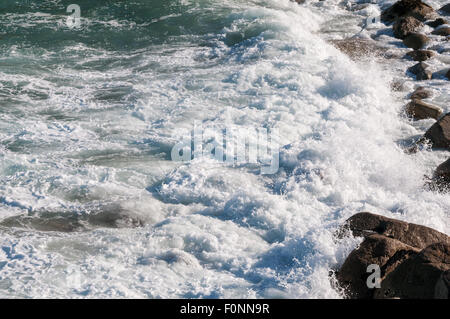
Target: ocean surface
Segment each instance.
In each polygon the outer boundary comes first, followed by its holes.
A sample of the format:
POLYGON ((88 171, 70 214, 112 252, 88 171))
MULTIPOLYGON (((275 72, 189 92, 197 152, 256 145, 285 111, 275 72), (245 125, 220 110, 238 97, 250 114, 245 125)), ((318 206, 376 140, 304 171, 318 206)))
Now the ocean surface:
MULTIPOLYGON (((335 239, 334 233, 341 223, 357 212, 368 211, 450 232, 450 194, 432 192, 424 186, 438 164, 448 159, 448 152, 424 149, 413 155, 404 151, 433 124, 433 120, 412 122, 401 113, 407 97, 420 84, 404 73, 415 62, 401 59, 406 50, 388 27, 378 22, 364 27, 369 17, 375 17, 393 1, 322 1, 308 0, 302 6, 287 0, 248 1, 240 0, 47 0, 37 1, 0 0, 0 298, 36 297, 84 298, 343 298, 334 287, 330 270, 338 268, 361 240, 356 238, 335 239), (172 148, 197 125, 221 132, 229 128, 277 130, 276 142, 280 145, 279 168, 275 174, 260 174, 261 163, 232 165, 201 157, 187 162, 171 161, 172 148), (368 57, 353 61, 329 42, 354 36, 372 39, 389 50, 392 58, 368 57), (81 8, 79 26, 70 25, 66 8, 73 3, 81 8), (403 90, 392 91, 393 83, 402 83, 403 90)), ((427 83, 435 94, 430 101, 450 113, 450 82, 439 76, 427 83)), ((450 44, 435 36, 431 45, 443 52, 430 63, 434 71, 447 70, 450 65, 450 44)), ((437 9, 448 1, 426 1, 437 9)))

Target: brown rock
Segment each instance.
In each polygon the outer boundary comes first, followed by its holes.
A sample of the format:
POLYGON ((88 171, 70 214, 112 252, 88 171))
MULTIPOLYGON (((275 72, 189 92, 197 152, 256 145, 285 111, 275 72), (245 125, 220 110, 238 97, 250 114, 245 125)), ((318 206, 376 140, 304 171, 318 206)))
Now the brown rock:
POLYGON ((439 26, 444 24, 448 24, 448 21, 442 18, 439 18, 433 21, 429 22, 426 23, 426 24, 431 27, 435 28, 439 26))
POLYGON ((422 48, 429 42, 429 38, 426 35, 418 33, 409 33, 403 40, 403 44, 406 46, 415 50, 418 50, 422 48))
POLYGON ((438 29, 437 29, 432 32, 433 35, 448 36, 450 35, 450 27, 443 27, 438 29))
POLYGON ((430 50, 414 50, 407 53, 406 56, 414 60, 415 61, 425 61, 431 58, 436 55, 436 53, 430 50))
POLYGON ((411 16, 421 21, 425 20, 435 12, 432 7, 424 3, 420 0, 401 0, 382 12, 381 19, 382 21, 387 23, 392 22, 401 17, 411 16))
POLYGON ((354 299, 366 299, 372 297, 374 290, 367 287, 367 279, 370 274, 367 271, 368 266, 374 264, 384 268, 385 275, 394 269, 394 265, 411 256, 417 254, 419 250, 394 239, 377 234, 373 234, 365 238, 365 239, 358 249, 354 250, 347 258, 337 274, 337 279, 340 285, 344 290, 347 296, 354 299), (390 263, 389 260, 395 256, 390 263))
POLYGON ((385 276, 381 283, 381 288, 376 290, 374 294, 374 298, 394 298, 417 299, 431 299, 435 297, 437 285, 439 285, 444 275, 450 268, 450 243, 436 243, 429 246, 416 255, 406 259, 402 262, 393 270, 385 276))
POLYGON ((425 133, 424 138, 430 141, 433 148, 450 148, 450 113, 447 113, 438 121, 425 133))
POLYGON ((407 71, 411 73, 415 76, 417 80, 428 80, 432 78, 432 72, 428 70, 429 65, 423 62, 421 62, 409 68, 408 69, 407 71))
POLYGON ((432 97, 433 95, 432 91, 428 90, 427 89, 423 87, 419 87, 411 94, 410 98, 411 100, 420 99, 424 99, 432 97))
POLYGON ((393 27, 394 35, 396 38, 403 39, 409 34, 417 31, 424 26, 422 22, 411 16, 408 16, 400 18, 394 23, 393 27))
POLYGON ((417 248, 422 249, 434 243, 441 242, 449 242, 449 236, 431 228, 424 226, 405 222, 366 212, 363 212, 355 215, 348 219, 343 229, 350 230, 354 236, 360 236, 374 233, 398 240, 407 245, 417 248))
POLYGON ((424 102, 420 100, 414 100, 407 104, 405 108, 405 112, 407 115, 415 120, 419 120, 428 119, 432 118, 437 120, 443 113, 442 109, 438 107, 424 102))

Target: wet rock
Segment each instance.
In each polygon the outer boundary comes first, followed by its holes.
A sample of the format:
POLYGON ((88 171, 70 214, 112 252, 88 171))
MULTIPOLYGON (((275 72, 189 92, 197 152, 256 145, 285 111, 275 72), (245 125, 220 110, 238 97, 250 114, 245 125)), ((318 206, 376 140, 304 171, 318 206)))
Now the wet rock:
POLYGON ((435 171, 433 175, 432 182, 430 185, 432 190, 446 191, 450 189, 450 159, 448 159, 448 160, 438 166, 435 171))
POLYGON ((435 13, 434 9, 430 6, 424 3, 420 0, 401 0, 382 12, 381 16, 381 20, 388 23, 392 22, 401 17, 411 16, 421 21, 424 21, 435 13))
POLYGON ((337 48, 341 51, 349 56, 353 59, 357 59, 366 56, 372 56, 377 55, 382 56, 386 54, 387 49, 378 45, 375 41, 371 40, 364 39, 358 38, 353 38, 349 39, 337 40, 332 40, 331 43, 337 48))
POLYGON ((411 16, 408 16, 400 18, 394 23, 393 28, 394 36, 400 39, 404 39, 408 34, 413 33, 417 31, 424 26, 424 24, 415 18, 411 16))
POLYGON ((419 250, 403 243, 395 239, 376 234, 367 236, 358 249, 354 250, 347 258, 338 272, 336 277, 340 285, 344 290, 347 296, 354 299, 365 299, 372 298, 374 290, 367 287, 367 278, 371 275, 367 271, 369 265, 377 265, 385 268, 385 275, 390 273, 394 269, 392 266, 408 257, 419 253, 419 250), (390 262, 388 261, 395 256, 395 259, 390 262))
POLYGON ((406 36, 403 40, 403 44, 406 46, 415 50, 418 50, 422 48, 428 43, 429 43, 429 39, 426 35, 418 33, 410 33, 410 34, 406 36))
POLYGON ((446 74, 446 77, 449 81, 450 79, 450 70, 448 70, 446 74))
POLYGON ((434 243, 443 242, 448 242, 449 238, 447 235, 428 227, 398 220, 366 212, 362 212, 355 215, 348 219, 342 230, 345 231, 350 231, 355 236, 364 236, 372 234, 379 234, 399 241, 407 245, 417 248, 422 249, 434 243))
POLYGON ((303 4, 307 1, 305 0, 290 0, 296 2, 299 4, 303 4))
POLYGON ((448 24, 448 21, 442 18, 438 18, 438 19, 425 23, 429 26, 435 28, 439 26, 444 24, 448 24))
POLYGON ((424 87, 419 87, 411 94, 410 99, 414 100, 417 99, 424 99, 429 98, 433 96, 433 94, 431 90, 428 90, 424 87))
POLYGON ((414 75, 415 75, 416 79, 419 80, 428 80, 432 78, 432 72, 428 70, 429 66, 429 65, 423 62, 421 62, 409 68, 408 69, 407 71, 414 75))
POLYGON ((438 121, 425 133, 424 138, 430 141, 433 148, 443 148, 448 149, 450 146, 450 113, 448 113, 438 121))
POLYGON ((446 14, 450 14, 450 3, 443 6, 443 7, 438 10, 446 14))
POLYGON ((410 58, 415 61, 425 61, 431 58, 436 55, 436 53, 430 50, 415 50, 407 53, 406 56, 410 58))
POLYGON ((407 115, 415 120, 419 120, 428 119, 432 118, 437 120, 443 113, 442 109, 438 107, 424 102, 420 100, 412 100, 405 108, 405 112, 407 115))
POLYGON ((436 288, 438 288, 438 297, 440 292, 438 285, 441 285, 441 278, 447 279, 446 273, 450 268, 450 243, 436 243, 429 246, 416 255, 407 258, 402 262, 382 280, 380 289, 375 290, 374 297, 379 298, 423 299, 433 299, 436 294, 436 288))
POLYGON ((448 36, 450 35, 450 27, 443 27, 438 29, 437 29, 432 32, 433 35, 448 36))

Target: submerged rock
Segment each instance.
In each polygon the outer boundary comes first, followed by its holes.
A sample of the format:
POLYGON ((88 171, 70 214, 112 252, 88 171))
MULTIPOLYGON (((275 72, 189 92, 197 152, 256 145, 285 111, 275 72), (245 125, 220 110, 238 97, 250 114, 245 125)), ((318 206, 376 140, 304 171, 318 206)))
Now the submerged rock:
POLYGON ((424 102, 420 100, 414 100, 408 104, 405 108, 405 111, 407 115, 411 117, 415 120, 419 120, 428 119, 432 118, 437 120, 441 115, 442 115, 443 111, 442 109, 438 107, 424 102))
POLYGON ((417 31, 424 26, 424 24, 415 18, 411 16, 407 16, 398 19, 393 26, 393 30, 395 38, 403 39, 409 34, 417 31))
POLYGON ((438 121, 425 133, 424 138, 430 141, 433 148, 443 148, 448 149, 450 146, 450 113, 448 113, 438 121))
POLYGON ((448 160, 438 166, 435 171, 433 175, 432 182, 430 185, 432 190, 446 191, 450 190, 450 159, 448 159, 448 160))
POLYGON ((433 96, 433 94, 431 90, 428 90, 424 87, 419 87, 411 94, 410 98, 411 100, 420 99, 424 99, 429 98, 433 96))
POLYGON ((407 53, 406 56, 414 60, 415 61, 421 61, 419 62, 425 61, 431 58, 436 55, 436 53, 430 50, 415 50, 407 53))
POLYGON ((420 0, 402 0, 397 2, 387 9, 382 12, 381 16, 381 20, 388 23, 392 22, 401 17, 411 16, 421 21, 424 21, 434 13, 435 13, 434 9, 430 6, 424 3, 420 0))
POLYGON ((438 29, 437 29, 432 32, 433 35, 448 36, 450 35, 450 27, 443 27, 438 29))
POLYGON ((435 28, 441 25, 448 24, 448 21, 442 18, 437 18, 437 19, 430 22, 427 22, 426 24, 431 27, 435 28))
POLYGON ((407 71, 414 75, 415 75, 416 79, 419 80, 428 80, 432 78, 432 72, 428 70, 429 66, 429 65, 423 62, 421 62, 409 68, 408 69, 407 71))
POLYGON ((337 48, 341 51, 349 56, 353 59, 357 59, 365 56, 369 56, 378 55, 382 56, 386 54, 387 49, 378 45, 375 41, 371 40, 364 39, 358 38, 349 38, 351 39, 336 40, 332 40, 331 43, 337 48))
POLYGON ((429 39, 426 35, 418 33, 409 33, 403 40, 404 45, 415 50, 418 50, 422 48, 428 43, 429 43, 429 39))

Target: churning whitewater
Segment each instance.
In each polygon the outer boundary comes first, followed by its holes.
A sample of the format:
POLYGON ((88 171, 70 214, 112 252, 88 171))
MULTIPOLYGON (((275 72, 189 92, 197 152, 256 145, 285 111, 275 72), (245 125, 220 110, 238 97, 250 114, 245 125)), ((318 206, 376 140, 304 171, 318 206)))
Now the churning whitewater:
MULTIPOLYGON (((302 5, 286 0, 142 0, 120 1, 65 0, 25 1, 1 0, 0 15, 0 298, 24 297, 171 298, 343 298, 333 284, 333 273, 362 239, 348 238, 337 242, 334 231, 349 217, 363 210, 431 227, 450 234, 450 195, 431 191, 423 186, 435 167, 448 157, 448 152, 424 150, 408 155, 403 149, 412 139, 422 135, 432 122, 414 123, 402 116, 403 95, 391 90, 392 83, 399 80, 412 87, 411 81, 399 72, 399 63, 372 59, 353 61, 329 42, 357 35, 368 37, 387 28, 381 22, 362 30, 363 23, 393 1, 374 1, 360 10, 348 10, 349 2, 311 0, 302 5), (251 163, 231 164, 203 157, 183 162, 172 160, 172 150, 197 124, 219 133, 233 127, 235 139, 245 139, 246 129, 278 132, 271 140, 280 146, 278 168, 274 174, 261 174, 264 160, 251 163), (74 2, 81 8, 80 27, 68 27, 66 8, 74 2)), ((448 113, 449 84, 442 80, 433 80, 437 100, 448 113)), ((429 1, 437 8, 445 1, 429 1)), ((438 60, 443 67, 450 61, 438 60)))

